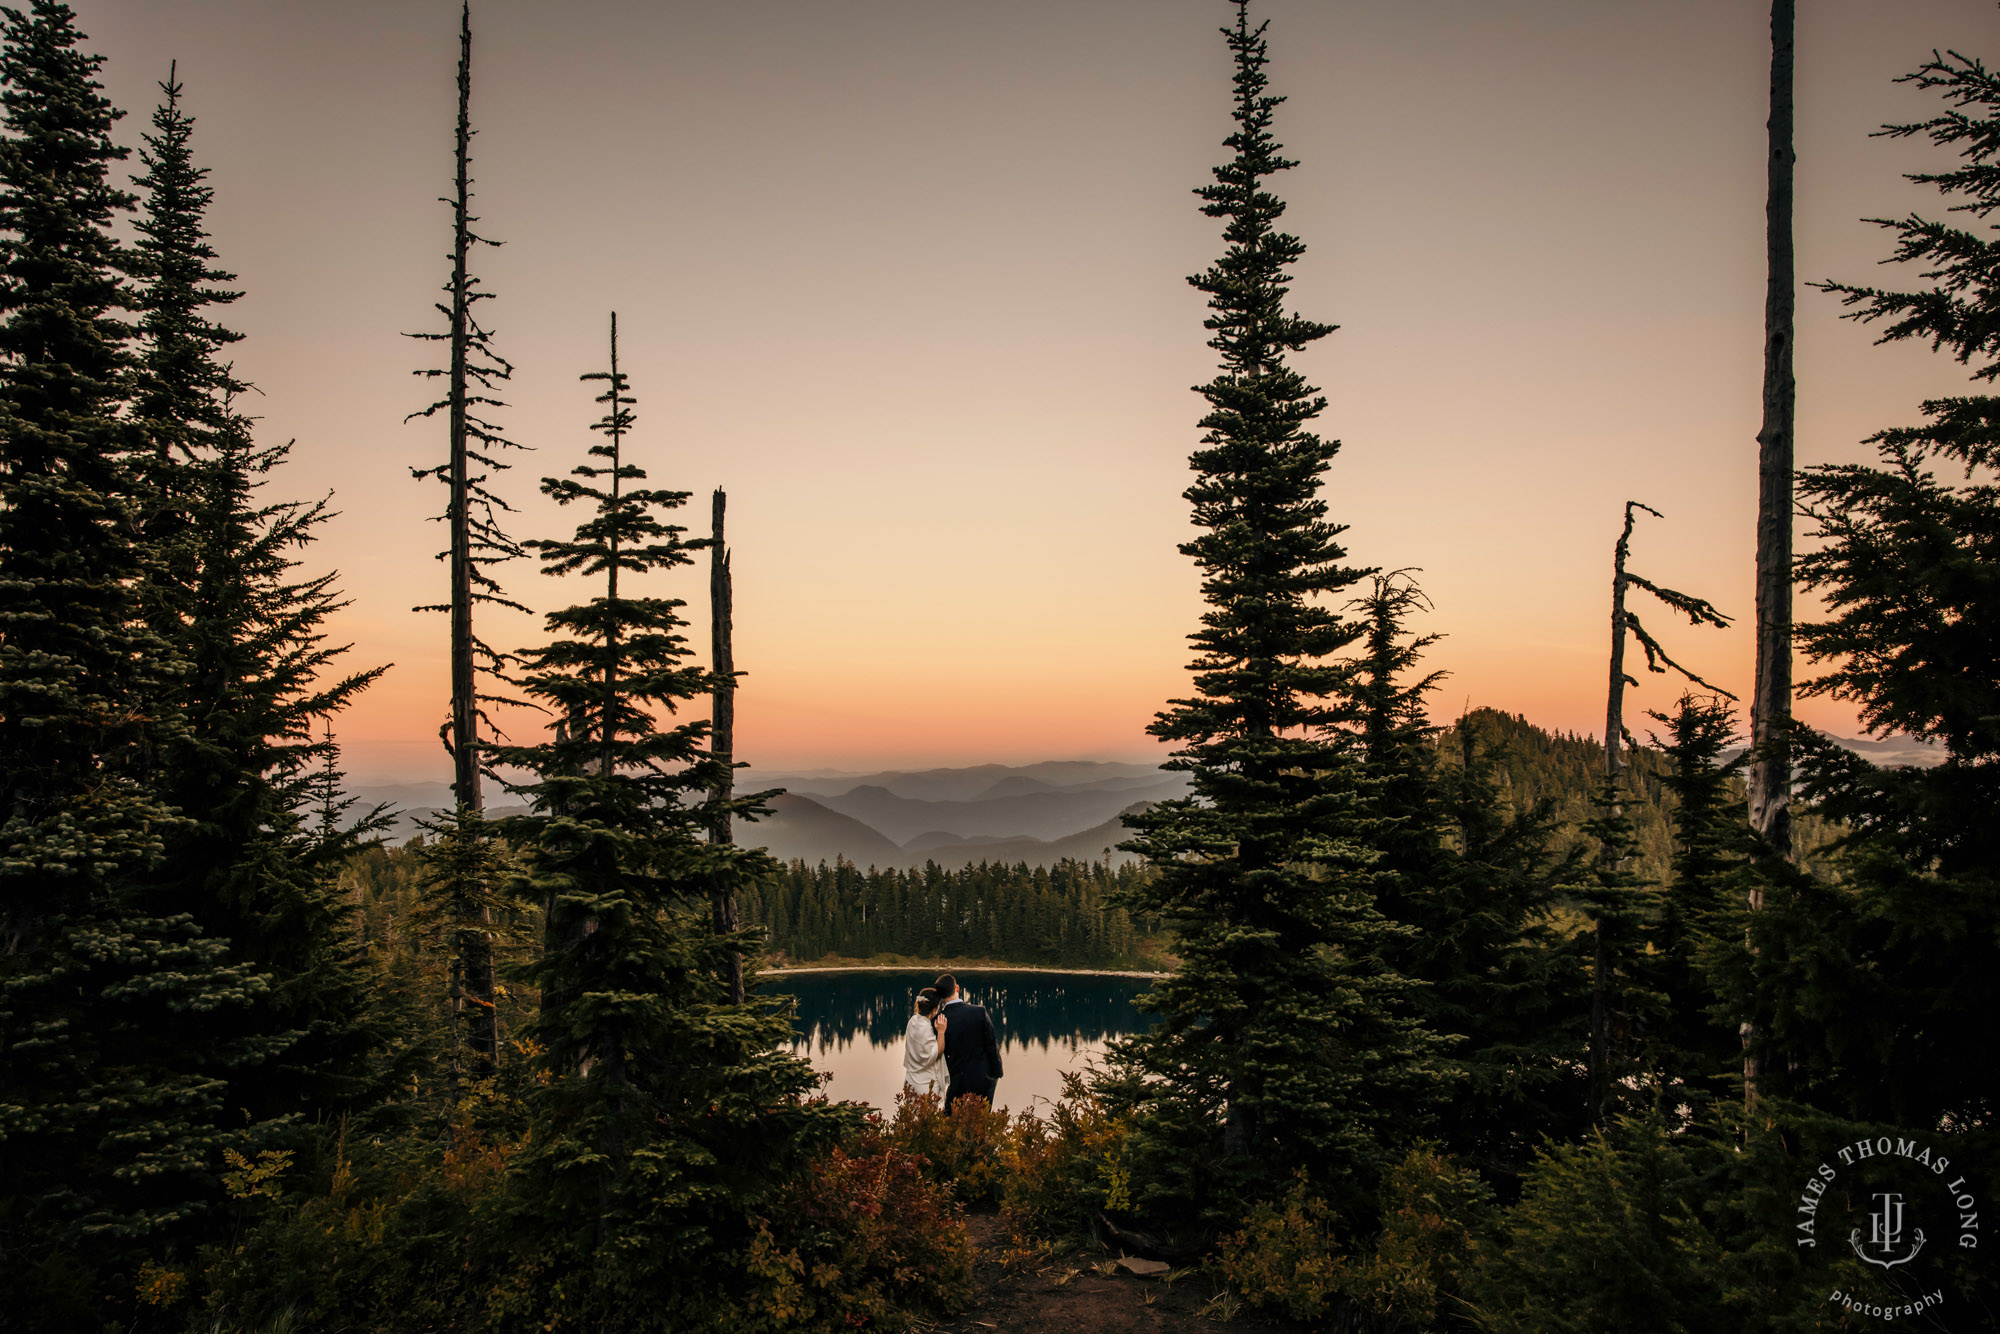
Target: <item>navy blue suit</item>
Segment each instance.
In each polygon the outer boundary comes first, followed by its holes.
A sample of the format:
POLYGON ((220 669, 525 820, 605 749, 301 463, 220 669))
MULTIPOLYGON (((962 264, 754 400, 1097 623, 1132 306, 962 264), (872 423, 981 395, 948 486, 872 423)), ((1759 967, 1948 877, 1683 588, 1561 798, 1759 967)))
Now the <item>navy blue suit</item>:
POLYGON ((986 1009, 956 998, 943 1007, 942 1014, 947 1022, 943 1046, 949 1081, 945 1104, 947 1108, 961 1095, 977 1095, 991 1102, 997 1083, 1003 1072, 995 1029, 986 1009))

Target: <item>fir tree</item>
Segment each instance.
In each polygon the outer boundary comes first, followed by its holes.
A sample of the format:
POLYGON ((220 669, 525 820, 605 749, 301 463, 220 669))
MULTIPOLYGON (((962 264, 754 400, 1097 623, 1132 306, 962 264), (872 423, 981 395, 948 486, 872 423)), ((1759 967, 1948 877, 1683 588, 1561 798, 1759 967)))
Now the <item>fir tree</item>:
POLYGON ((160 909, 187 913, 210 938, 229 942, 233 957, 271 976, 274 992, 249 1016, 244 1037, 287 1044, 276 1064, 241 1068, 230 1077, 231 1106, 272 1116, 323 1112, 348 1095, 367 1046, 365 983, 352 963, 343 912, 329 883, 338 860, 357 844, 354 832, 326 839, 306 825, 314 767, 332 755, 331 742, 314 736, 314 727, 345 707, 385 669, 340 673, 345 647, 327 643, 327 620, 342 607, 332 575, 300 576, 298 556, 330 516, 324 503, 268 502, 257 496, 285 463, 290 446, 259 447, 233 401, 245 387, 218 358, 240 336, 214 320, 210 309, 236 301, 204 228, 213 191, 192 155, 193 121, 181 107, 181 86, 170 74, 142 152, 138 355, 134 373, 134 413, 147 437, 155 561, 150 620, 171 648, 176 669, 163 694, 176 724, 163 751, 161 790, 181 818, 165 834, 165 855, 151 891, 160 909))
POLYGON ((1747 1327, 1719 1310, 1716 1274, 1724 1249, 1702 1222, 1701 1161, 1671 1135, 1660 1118, 1617 1121, 1579 1143, 1551 1147, 1529 1177, 1523 1199, 1506 1217, 1506 1246, 1487 1249, 1470 1293, 1480 1328, 1507 1334, 1597 1334, 1612 1330, 1664 1334, 1705 1334, 1747 1327))
POLYGON ((1211 345, 1221 356, 1220 374, 1198 390, 1210 404, 1187 498, 1201 534, 1181 548, 1203 571, 1204 627, 1192 636, 1196 694, 1161 714, 1149 730, 1179 747, 1169 767, 1190 772, 1195 794, 1134 817, 1131 843, 1158 871, 1135 895, 1135 907, 1165 916, 1177 933, 1181 967, 1149 995, 1160 1026, 1123 1049, 1125 1065, 1152 1081, 1144 1133, 1157 1146, 1156 1169, 1211 1199, 1221 1183, 1204 1166, 1220 1154, 1237 1176, 1271 1183, 1300 1168, 1362 1197, 1391 1140, 1408 1134, 1435 1081, 1430 1040, 1407 1014, 1406 982, 1380 962, 1387 926, 1373 904, 1368 851, 1351 832, 1365 814, 1361 765, 1334 731, 1346 672, 1328 658, 1353 644, 1362 630, 1320 599, 1351 587, 1367 573, 1348 566, 1318 487, 1337 446, 1309 431, 1325 402, 1284 359, 1332 331, 1285 311, 1289 269, 1305 247, 1276 227, 1284 209, 1267 180, 1290 166, 1270 132, 1279 98, 1267 94, 1265 26, 1250 27, 1242 2, 1233 27, 1222 29, 1236 61, 1233 155, 1198 192, 1205 215, 1225 221, 1226 253, 1191 283, 1209 297, 1211 345))
POLYGON ((266 501, 256 494, 282 470, 291 445, 257 446, 248 437, 249 423, 233 417, 213 456, 198 465, 197 507, 192 514, 198 564, 181 654, 186 673, 176 685, 179 726, 167 749, 165 792, 182 818, 168 833, 159 891, 272 980, 274 990, 253 1018, 261 1033, 290 1032, 294 1038, 275 1067, 242 1071, 232 1082, 234 1106, 275 1115, 327 1113, 356 1095, 364 1057, 373 1044, 365 980, 356 969, 346 915, 333 883, 341 862, 383 821, 380 809, 346 829, 320 830, 313 823, 316 775, 337 756, 331 739, 313 734, 387 669, 345 670, 346 645, 330 639, 328 621, 346 605, 334 585, 337 574, 302 575, 300 555, 331 515, 324 502, 266 501))
POLYGON ((618 362, 614 316, 611 369, 584 377, 605 382, 602 440, 570 477, 545 479, 544 493, 588 510, 571 540, 533 542, 546 573, 602 580, 599 595, 546 617, 552 639, 523 653, 522 689, 564 722, 546 744, 496 748, 499 762, 533 771, 533 813, 509 823, 523 850, 525 889, 545 906, 549 948, 530 974, 542 986, 543 1010, 534 1030, 549 1079, 529 1160, 536 1224, 548 1236, 557 1269, 580 1274, 578 1305, 605 1328, 649 1327, 663 1319, 685 1329, 718 1315, 728 1259, 748 1242, 746 1214, 846 1118, 799 1103, 817 1077, 785 1049, 789 1023, 768 1003, 729 1004, 720 965, 745 940, 711 931, 706 917, 714 889, 773 869, 764 853, 705 841, 711 815, 695 799, 716 789, 703 721, 662 725, 659 717, 712 690, 711 675, 691 663, 680 600, 632 593, 629 581, 687 566, 697 543, 660 517, 682 506, 689 493, 643 488, 646 472, 626 458, 634 401, 618 362))
MULTIPOLYGON (((445 462, 411 471, 416 478, 433 478, 446 485, 447 550, 439 554, 449 569, 449 600, 417 609, 449 615, 451 694, 448 720, 439 731, 453 760, 455 813, 433 847, 452 839, 489 837, 482 827, 483 730, 492 730, 484 706, 496 699, 481 689, 481 681, 504 668, 503 659, 475 633, 474 608, 485 604, 527 610, 505 596, 489 568, 525 553, 503 527, 501 515, 512 508, 487 485, 488 474, 508 467, 497 454, 515 445, 486 414, 506 405, 495 396, 499 385, 511 377, 512 366, 494 350, 492 334, 477 318, 476 303, 493 298, 470 268, 475 246, 500 244, 473 231, 470 151, 471 32, 468 1, 462 5, 452 195, 442 200, 453 209, 452 268, 437 310, 447 319, 447 331, 410 336, 447 345, 447 365, 418 370, 419 377, 445 380, 445 396, 410 416, 429 418, 445 413, 448 437, 445 462)), ((482 931, 454 932, 463 954, 453 966, 462 988, 462 1012, 478 1073, 490 1074, 498 1061, 499 1045, 491 942, 482 931)), ((451 884, 433 877, 434 886, 459 910, 470 904, 484 915, 496 887, 489 884, 451 884)), ((447 858, 459 868, 486 864, 485 856, 468 853, 447 858)))
POLYGON ((150 625, 169 643, 177 643, 189 614, 198 557, 192 525, 201 462, 213 457, 230 423, 229 403, 246 389, 219 356, 242 336, 217 322, 208 310, 235 302, 241 293, 226 287, 235 276, 219 268, 205 228, 205 214, 214 194, 205 169, 195 165, 191 147, 193 120, 181 108, 182 87, 171 68, 139 155, 144 170, 135 182, 143 198, 134 261, 144 281, 138 304, 139 358, 129 413, 150 446, 141 458, 148 486, 144 501, 145 545, 150 567, 144 588, 150 625))
POLYGON ((1371 819, 1366 838, 1378 855, 1373 867, 1378 905, 1391 920, 1406 923, 1414 929, 1410 943, 1392 952, 1410 962, 1437 940, 1431 929, 1447 925, 1420 903, 1443 878, 1448 857, 1433 743, 1437 730, 1428 720, 1427 698, 1445 676, 1436 670, 1409 680, 1439 636, 1409 632, 1409 619, 1431 605, 1406 572, 1372 578, 1369 592, 1352 603, 1365 628, 1346 692, 1346 709, 1368 784, 1371 819))
POLYGON ((1420 985, 1411 994, 1412 1009, 1448 1052, 1455 1085, 1438 1123, 1445 1142, 1502 1179, 1524 1171, 1540 1138, 1577 1128, 1575 1054, 1582 1025, 1580 965, 1574 947, 1554 928, 1551 911, 1576 872, 1579 855, 1555 853, 1553 802, 1545 799, 1510 812, 1494 781, 1496 756, 1479 749, 1480 730, 1461 718, 1453 756, 1441 756, 1425 702, 1444 674, 1420 671, 1423 653, 1438 637, 1409 630, 1409 619, 1430 605, 1406 574, 1374 577, 1369 592, 1354 603, 1367 628, 1346 697, 1354 744, 1363 758, 1367 818, 1354 828, 1375 854, 1368 871, 1381 913, 1404 930, 1385 936, 1384 953, 1394 969, 1420 985))
POLYGON ((136 536, 147 505, 141 436, 119 415, 129 368, 126 273, 132 263, 111 232, 132 198, 110 182, 110 166, 125 155, 108 137, 118 114, 103 97, 67 6, 40 0, 27 11, 0 10, 0 389, 0 831, 0 1254, 5 1253, 12 1315, 46 1330, 122 1323, 137 1259, 193 1243, 225 1148, 251 1148, 259 1136, 225 1116, 226 1072, 271 1057, 273 1044, 233 1032, 234 1021, 269 994, 269 980, 235 962, 181 905, 161 902, 147 881, 172 818, 153 783, 175 725, 160 709, 171 664, 139 594, 148 563, 136 536))
POLYGON ((1664 782, 1674 798, 1671 814, 1674 842, 1670 879, 1662 886, 1649 933, 1651 986, 1663 999, 1644 1059, 1664 1115, 1672 1121, 1699 1115, 1738 1067, 1743 1053, 1738 1027, 1742 1016, 1719 994, 1709 971, 1718 957, 1737 955, 1744 939, 1735 913, 1754 881, 1749 872, 1750 830, 1720 756, 1735 734, 1735 714, 1725 697, 1684 694, 1671 714, 1653 710, 1649 716, 1668 730, 1662 748, 1671 765, 1664 782))

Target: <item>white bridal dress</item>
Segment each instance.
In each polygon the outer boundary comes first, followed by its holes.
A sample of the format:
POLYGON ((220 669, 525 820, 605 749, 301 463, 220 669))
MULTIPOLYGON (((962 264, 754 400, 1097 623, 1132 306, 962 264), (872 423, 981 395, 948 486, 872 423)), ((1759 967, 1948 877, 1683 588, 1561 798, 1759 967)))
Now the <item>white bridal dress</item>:
POLYGON ((916 1092, 944 1094, 947 1080, 944 1057, 931 1019, 915 1014, 910 1020, 906 1032, 903 1056, 905 1083, 916 1092))

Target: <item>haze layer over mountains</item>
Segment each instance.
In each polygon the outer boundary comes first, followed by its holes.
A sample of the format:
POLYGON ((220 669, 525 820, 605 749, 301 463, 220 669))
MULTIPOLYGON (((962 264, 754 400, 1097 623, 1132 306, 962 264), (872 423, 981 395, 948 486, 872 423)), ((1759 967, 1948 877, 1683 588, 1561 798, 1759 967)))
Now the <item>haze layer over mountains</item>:
MULTIPOLYGON (((959 768, 861 773, 740 769, 737 790, 742 793, 779 788, 769 818, 736 826, 739 843, 763 847, 781 861, 832 862, 843 857, 860 867, 912 869, 932 860, 948 869, 979 862, 1048 866, 1064 859, 1132 861, 1117 845, 1129 836, 1119 817, 1133 808, 1188 793, 1187 776, 1137 762, 1049 761, 1020 766, 990 764, 959 768)), ((390 835, 398 841, 417 833, 417 820, 447 808, 451 791, 443 782, 351 786, 363 810, 385 802, 399 811, 390 835)), ((1909 737, 1894 736, 1883 739, 1833 739, 1878 765, 1926 765, 1937 762, 1937 748, 1909 737)), ((524 812, 525 807, 502 792, 487 812, 493 819, 524 812)))
MULTIPOLYGON (((785 793, 771 800, 772 817, 737 826, 738 842, 764 847, 780 860, 833 861, 842 856, 861 867, 914 868, 933 860, 952 867, 983 861, 1050 866, 1061 859, 1131 861, 1116 845, 1128 837, 1119 817, 1132 807, 1187 794, 1187 777, 1138 762, 1050 761, 1021 766, 997 765, 867 773, 794 773, 753 769, 738 771, 738 792, 783 788, 785 793)), ((351 786, 362 807, 388 802, 400 811, 391 836, 400 840, 416 833, 416 819, 449 805, 449 787, 441 782, 351 786)), ((521 812, 526 808, 502 795, 487 810, 494 819, 521 812)))

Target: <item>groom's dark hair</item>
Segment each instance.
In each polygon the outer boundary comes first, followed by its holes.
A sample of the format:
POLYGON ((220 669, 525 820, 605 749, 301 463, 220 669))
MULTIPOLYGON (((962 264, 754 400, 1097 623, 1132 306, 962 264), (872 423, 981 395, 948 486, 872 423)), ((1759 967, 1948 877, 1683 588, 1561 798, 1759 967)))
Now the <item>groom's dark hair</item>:
POLYGON ((950 1000, 956 995, 957 991, 956 979, 948 972, 938 977, 934 985, 940 1003, 950 1000))

